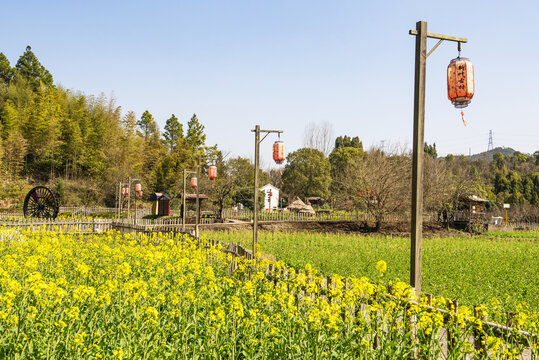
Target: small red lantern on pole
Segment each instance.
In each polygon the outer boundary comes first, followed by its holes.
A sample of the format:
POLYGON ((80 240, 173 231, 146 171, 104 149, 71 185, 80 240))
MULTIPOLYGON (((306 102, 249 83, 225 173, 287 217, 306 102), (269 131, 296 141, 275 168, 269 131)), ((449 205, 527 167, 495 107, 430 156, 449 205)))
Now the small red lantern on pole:
POLYGON ((126 189, 125 188, 121 188, 121 194, 124 195, 125 195, 125 191, 126 189))
POLYGON ((137 183, 135 186, 135 190, 136 192, 140 192, 141 190, 141 184, 137 183))
POLYGON ((139 198, 140 196, 141 198, 143 193, 141 189, 140 191, 138 191, 139 198))
POLYGON ((214 165, 210 165, 208 169, 208 176, 211 181, 212 179, 212 189, 214 186, 214 179, 217 178, 217 167, 214 165))
POLYGON ((468 58, 463 58, 459 57, 452 59, 447 69, 447 80, 448 98, 456 108, 463 108, 469 105, 474 95, 474 76, 473 65, 468 58))
POLYGON ((280 141, 276 141, 273 145, 273 160, 278 164, 282 164, 285 160, 285 146, 284 142, 280 141))
POLYGON ((191 180, 191 186, 192 188, 196 188, 197 186, 197 179, 196 177, 192 177, 191 180))
POLYGON ((213 180, 214 179, 217 177, 217 167, 214 165, 210 165, 208 169, 208 175, 209 179, 213 180))

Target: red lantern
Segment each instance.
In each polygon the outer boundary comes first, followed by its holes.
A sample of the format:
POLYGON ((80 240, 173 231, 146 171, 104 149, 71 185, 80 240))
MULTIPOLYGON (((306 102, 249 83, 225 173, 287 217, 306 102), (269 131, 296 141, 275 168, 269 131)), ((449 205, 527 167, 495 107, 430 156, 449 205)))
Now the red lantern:
POLYGON ((124 195, 125 195, 125 191, 126 189, 125 188, 121 188, 121 194, 124 195))
POLYGON ((447 80, 448 98, 456 108, 462 108, 467 107, 474 95, 474 74, 472 62, 467 58, 463 58, 459 57, 452 60, 448 66, 447 71, 447 80))
POLYGON ((143 193, 141 189, 138 193, 139 197, 143 197, 142 196, 143 193))
POLYGON ((209 179, 213 180, 214 179, 217 177, 217 167, 213 165, 210 165, 208 169, 208 175, 209 179))
POLYGON ((137 183, 135 186, 135 190, 136 192, 140 192, 141 190, 141 184, 137 183))
POLYGON ((191 186, 192 188, 196 188, 197 186, 197 179, 196 177, 192 177, 191 180, 191 186))
POLYGON ((129 188, 125 188, 125 195, 129 195, 129 188))
POLYGON ((273 145, 273 157, 274 161, 278 164, 282 164, 285 160, 285 146, 284 142, 280 141, 276 141, 273 145))

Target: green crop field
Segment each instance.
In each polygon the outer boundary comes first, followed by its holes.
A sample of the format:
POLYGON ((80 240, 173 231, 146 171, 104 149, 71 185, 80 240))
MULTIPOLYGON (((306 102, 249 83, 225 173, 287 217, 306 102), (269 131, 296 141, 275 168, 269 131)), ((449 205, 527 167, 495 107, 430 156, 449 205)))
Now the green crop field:
MULTIPOLYGON (((464 304, 488 304, 493 307, 502 307, 508 310, 517 310, 523 307, 529 312, 536 313, 539 309, 539 241, 534 233, 527 234, 522 232, 518 240, 511 240, 505 235, 495 234, 476 237, 440 237, 423 239, 423 263, 422 292, 457 300, 464 304)), ((372 279, 377 279, 379 275, 375 268, 376 261, 383 260, 387 262, 388 268, 384 278, 388 280, 400 279, 407 283, 409 279, 410 238, 401 237, 371 236, 360 234, 342 234, 299 232, 268 232, 260 231, 258 237, 261 252, 272 255, 290 265, 300 267, 310 264, 325 274, 338 274, 344 276, 366 276, 372 279)), ((235 232, 205 232, 204 237, 238 243, 250 249, 252 245, 252 231, 237 231, 235 232)))

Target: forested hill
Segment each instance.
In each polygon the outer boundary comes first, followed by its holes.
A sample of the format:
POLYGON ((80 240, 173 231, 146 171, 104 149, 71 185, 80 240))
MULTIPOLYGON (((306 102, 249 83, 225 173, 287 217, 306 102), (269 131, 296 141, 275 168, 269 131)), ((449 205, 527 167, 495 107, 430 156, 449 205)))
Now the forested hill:
POLYGON ((476 154, 469 156, 470 160, 474 161, 475 160, 480 160, 493 161, 494 155, 494 154, 499 153, 500 153, 505 156, 505 157, 514 155, 517 151, 511 148, 499 147, 498 147, 491 150, 477 154, 476 154))
POLYGON ((15 65, 11 65, 4 54, 0 52, 0 175, 3 191, 21 191, 34 184, 43 184, 77 187, 83 199, 67 199, 68 202, 114 202, 114 185, 123 180, 129 175, 141 179, 147 191, 173 191, 178 181, 177 175, 184 167, 193 165, 198 154, 215 152, 216 147, 206 147, 204 127, 194 114, 185 125, 172 113, 161 132, 151 113, 147 110, 138 119, 133 112, 128 112, 123 116, 120 108, 112 98, 89 96, 54 85, 53 76, 40 62, 28 46, 15 65))

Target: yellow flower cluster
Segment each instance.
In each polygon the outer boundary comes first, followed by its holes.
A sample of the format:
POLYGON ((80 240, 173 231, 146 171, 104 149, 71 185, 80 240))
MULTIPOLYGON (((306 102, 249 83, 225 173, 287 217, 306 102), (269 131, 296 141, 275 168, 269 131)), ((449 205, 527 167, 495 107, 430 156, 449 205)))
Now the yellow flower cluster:
MULTIPOLYGON (((446 317, 423 304, 413 305, 414 296, 411 288, 401 281, 392 284, 390 294, 384 285, 371 283, 367 278, 346 278, 336 275, 326 278, 310 265, 299 270, 258 257, 253 260, 233 259, 223 247, 193 240, 186 236, 156 233, 145 235, 112 232, 94 235, 20 232, 16 234, 18 241, 4 241, 5 230, 0 229, 0 352, 8 358, 75 358, 79 359, 134 358, 194 358, 203 355, 207 358, 306 358, 402 359, 416 353, 425 358, 435 358, 444 351, 442 328, 451 329, 452 339, 463 339, 480 334, 483 340, 479 348, 474 348, 466 341, 452 342, 451 355, 460 358, 469 354, 520 354, 522 346, 496 337, 477 326, 478 322, 466 308, 446 317)), ((386 262, 378 262, 377 269, 383 274, 387 269, 386 262)), ((514 320, 523 327, 527 322, 523 314, 514 320)))

